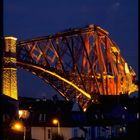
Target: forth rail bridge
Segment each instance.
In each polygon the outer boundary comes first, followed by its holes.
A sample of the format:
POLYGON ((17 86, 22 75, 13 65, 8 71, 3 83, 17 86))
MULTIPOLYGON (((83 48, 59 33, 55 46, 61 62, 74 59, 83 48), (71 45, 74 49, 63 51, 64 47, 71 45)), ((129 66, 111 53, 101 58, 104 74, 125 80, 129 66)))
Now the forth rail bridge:
POLYGON ((4 40, 2 62, 2 94, 7 96, 18 101, 17 82, 17 68, 21 68, 26 70, 39 77, 49 84, 60 94, 67 100, 75 101, 76 100, 84 111, 86 110, 91 103, 99 103, 99 95, 111 95, 130 94, 138 90, 138 87, 136 79, 136 75, 133 69, 125 60, 120 53, 119 47, 116 44, 109 36, 109 33, 100 27, 94 25, 90 25, 83 28, 74 28, 70 29, 48 36, 35 38, 30 40, 17 41, 17 38, 13 37, 5 37, 4 40))

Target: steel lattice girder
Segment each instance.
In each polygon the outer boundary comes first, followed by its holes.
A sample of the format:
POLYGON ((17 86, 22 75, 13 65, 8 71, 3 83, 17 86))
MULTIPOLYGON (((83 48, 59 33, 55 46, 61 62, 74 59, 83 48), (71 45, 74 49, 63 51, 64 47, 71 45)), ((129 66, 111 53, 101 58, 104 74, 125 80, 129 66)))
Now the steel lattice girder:
POLYGON ((130 93, 138 89, 133 83, 135 74, 132 68, 128 66, 126 62, 121 55, 119 49, 115 43, 109 38, 108 32, 102 29, 98 26, 91 25, 85 28, 77 29, 71 29, 49 36, 37 38, 31 40, 23 41, 18 42, 17 47, 17 66, 19 66, 29 70, 43 79, 58 91, 62 95, 68 100, 76 99, 79 103, 83 109, 87 107, 90 102, 96 102, 98 98, 98 95, 118 95, 121 93, 130 93))

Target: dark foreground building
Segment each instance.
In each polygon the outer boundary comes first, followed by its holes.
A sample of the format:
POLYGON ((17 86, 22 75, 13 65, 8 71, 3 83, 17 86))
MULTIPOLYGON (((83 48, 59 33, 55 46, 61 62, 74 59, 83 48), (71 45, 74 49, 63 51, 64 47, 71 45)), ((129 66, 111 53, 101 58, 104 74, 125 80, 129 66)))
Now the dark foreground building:
MULTIPOLYGON (((19 106, 20 112, 19 116, 20 120, 26 128, 24 132, 18 132, 14 131, 9 135, 5 135, 9 133, 4 132, 5 136, 7 136, 7 140, 14 140, 14 139, 18 140, 23 139, 24 135, 26 140, 85 140, 127 140, 131 139, 138 140, 139 134, 139 119, 138 102, 138 98, 130 98, 127 96, 121 95, 123 96, 100 96, 100 102, 102 103, 96 104, 91 104, 85 113, 83 112, 77 103, 64 101, 62 100, 58 100, 56 97, 55 100, 41 99, 30 98, 24 97, 19 97, 19 106), (57 122, 54 125, 53 120, 57 118, 57 122)), ((7 107, 9 108, 8 112, 10 112, 14 109, 11 109, 12 105, 7 107)), ((6 110, 3 118, 6 124, 6 110)))

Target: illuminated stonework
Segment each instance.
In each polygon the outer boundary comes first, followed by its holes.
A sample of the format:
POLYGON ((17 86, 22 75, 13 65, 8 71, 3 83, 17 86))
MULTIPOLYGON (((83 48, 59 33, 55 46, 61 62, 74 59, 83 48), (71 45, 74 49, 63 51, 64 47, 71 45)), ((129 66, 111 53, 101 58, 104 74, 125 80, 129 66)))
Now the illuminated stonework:
POLYGON ((3 60, 5 64, 9 64, 12 63, 16 64, 16 58, 8 57, 3 57, 3 60))
POLYGON ((13 37, 5 37, 4 55, 3 58, 3 66, 2 83, 2 93, 8 96, 17 100, 18 96, 17 95, 17 76, 16 59, 16 41, 17 39, 13 37))

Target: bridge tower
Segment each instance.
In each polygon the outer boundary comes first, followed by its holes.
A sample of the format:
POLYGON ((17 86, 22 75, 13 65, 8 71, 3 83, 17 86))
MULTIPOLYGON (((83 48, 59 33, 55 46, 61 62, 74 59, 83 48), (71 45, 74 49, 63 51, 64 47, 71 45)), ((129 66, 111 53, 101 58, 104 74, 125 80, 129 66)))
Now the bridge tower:
POLYGON ((18 99, 17 90, 17 76, 16 59, 16 42, 17 38, 13 37, 6 37, 4 38, 3 59, 2 57, 3 61, 2 76, 2 94, 3 94, 12 98, 16 100, 18 99))

